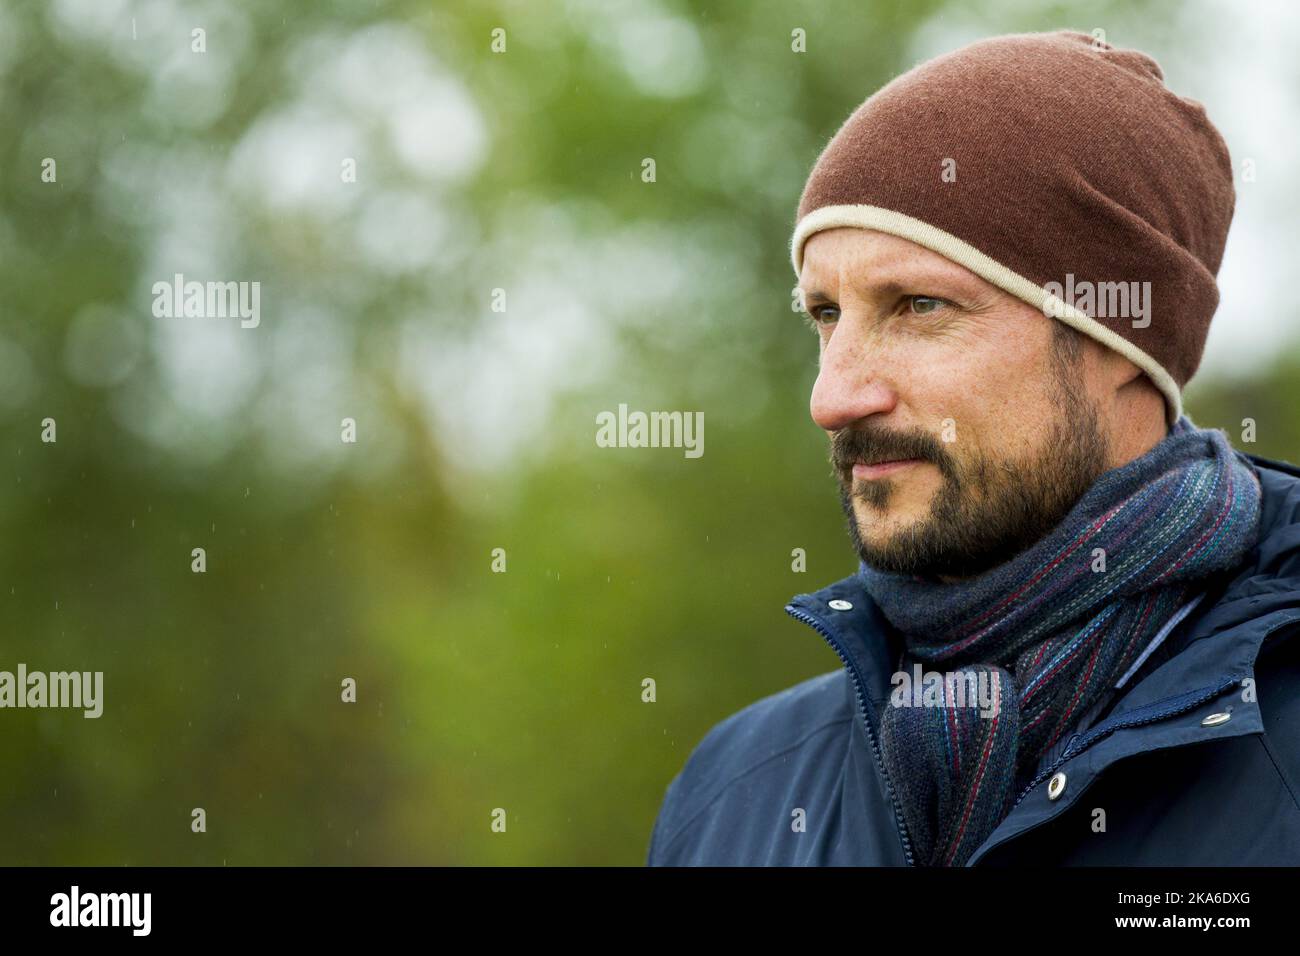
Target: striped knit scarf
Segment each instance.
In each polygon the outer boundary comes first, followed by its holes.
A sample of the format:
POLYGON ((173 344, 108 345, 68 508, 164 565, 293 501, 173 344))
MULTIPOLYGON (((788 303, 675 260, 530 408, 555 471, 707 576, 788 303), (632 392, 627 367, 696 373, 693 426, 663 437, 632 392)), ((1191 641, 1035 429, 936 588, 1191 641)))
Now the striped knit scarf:
POLYGON ((884 706, 880 728, 882 758, 902 804, 906 827, 923 865, 962 866, 1009 812, 1021 787, 1033 776, 1042 757, 1123 674, 1174 611, 1190 597, 1198 581, 1235 566, 1257 541, 1260 498, 1258 476, 1248 459, 1231 448, 1223 431, 1198 428, 1183 414, 1162 441, 1144 455, 1101 476, 1050 534, 1011 560, 975 578, 951 583, 876 571, 863 563, 860 573, 863 585, 904 640, 903 674, 939 672, 943 679, 930 678, 925 696, 894 694, 884 706))

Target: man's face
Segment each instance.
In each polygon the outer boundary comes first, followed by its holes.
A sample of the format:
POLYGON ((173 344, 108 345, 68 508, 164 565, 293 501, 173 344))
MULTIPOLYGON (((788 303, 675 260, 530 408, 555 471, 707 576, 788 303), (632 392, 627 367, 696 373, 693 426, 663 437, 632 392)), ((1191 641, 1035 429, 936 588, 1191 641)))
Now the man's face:
POLYGON ((1073 357, 1054 345, 1054 320, 944 257, 907 240, 871 230, 844 227, 817 233, 806 244, 799 289, 820 338, 820 369, 809 404, 813 419, 831 436, 831 452, 850 532, 860 557, 879 570, 949 579, 973 576, 1008 560, 1055 528, 1078 499, 1112 463, 1110 435, 1089 390, 1097 347, 1087 338, 1073 357), (886 460, 907 460, 900 464, 868 467, 886 460))

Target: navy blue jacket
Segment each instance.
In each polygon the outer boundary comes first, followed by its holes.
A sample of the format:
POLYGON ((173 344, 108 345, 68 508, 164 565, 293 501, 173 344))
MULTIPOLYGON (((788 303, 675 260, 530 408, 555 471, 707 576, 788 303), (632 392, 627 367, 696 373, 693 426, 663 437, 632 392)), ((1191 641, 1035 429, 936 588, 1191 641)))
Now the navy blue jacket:
MULTIPOLYGON (((1260 540, 1235 572, 1208 584, 1206 596, 1102 713, 1047 757, 1009 814, 972 855, 966 865, 1300 865, 1300 468, 1251 455, 1264 480, 1260 540), (1051 778, 1064 787, 1049 798, 1051 778)), ((648 865, 916 865, 898 804, 879 757, 875 729, 900 649, 892 633, 854 574, 817 592, 795 596, 785 610, 823 636, 845 665, 753 703, 710 729, 669 784, 650 839, 648 865), (832 610, 830 601, 849 602, 850 609, 832 610)))

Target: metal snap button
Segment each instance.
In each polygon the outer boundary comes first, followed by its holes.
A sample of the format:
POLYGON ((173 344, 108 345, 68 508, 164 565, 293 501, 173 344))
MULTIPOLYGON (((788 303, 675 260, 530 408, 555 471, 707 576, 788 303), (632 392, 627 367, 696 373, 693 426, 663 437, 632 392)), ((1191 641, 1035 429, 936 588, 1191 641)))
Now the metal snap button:
POLYGON ((844 600, 836 599, 828 602, 828 606, 833 609, 841 611, 851 610, 854 606, 849 602, 844 600))
POLYGON ((1050 778, 1048 786, 1048 796, 1049 800, 1055 801, 1061 796, 1064 791, 1067 779, 1065 773, 1061 772, 1057 772, 1050 778))
POLYGON ((1218 725, 1227 722, 1230 718, 1230 714, 1226 712, 1218 712, 1205 717, 1201 722, 1202 726, 1209 727, 1218 725))

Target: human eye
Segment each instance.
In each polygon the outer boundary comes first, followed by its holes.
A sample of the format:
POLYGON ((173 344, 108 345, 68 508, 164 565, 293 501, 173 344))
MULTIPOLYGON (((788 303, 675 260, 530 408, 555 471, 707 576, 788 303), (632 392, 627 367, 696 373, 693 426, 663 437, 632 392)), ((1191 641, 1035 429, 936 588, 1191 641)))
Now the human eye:
POLYGON ((908 304, 909 312, 920 315, 929 315, 939 311, 943 306, 952 305, 948 301, 941 298, 921 295, 911 295, 905 297, 908 304))
POLYGON ((818 305, 804 311, 805 323, 815 330, 827 328, 839 319, 839 308, 829 305, 818 305))

